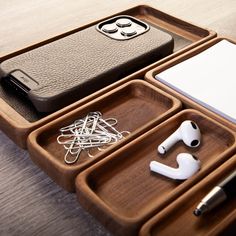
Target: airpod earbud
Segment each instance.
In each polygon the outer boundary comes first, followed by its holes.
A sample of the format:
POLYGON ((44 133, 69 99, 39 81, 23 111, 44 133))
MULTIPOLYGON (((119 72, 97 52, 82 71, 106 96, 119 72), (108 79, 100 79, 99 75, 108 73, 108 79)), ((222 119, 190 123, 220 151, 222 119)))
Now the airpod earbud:
POLYGON ((164 154, 177 142, 181 140, 188 146, 191 147, 195 147, 199 146, 200 142, 201 134, 199 128, 196 123, 192 122, 194 121, 187 120, 183 122, 182 123, 178 129, 172 134, 163 142, 158 146, 158 151, 160 154, 164 154))
POLYGON ((151 161, 150 164, 150 170, 170 178, 178 180, 183 180, 187 179, 196 173, 200 168, 200 161, 194 156, 190 154, 186 153, 179 153, 177 157, 177 162, 179 166, 178 168, 173 168, 163 164, 156 161, 151 161))

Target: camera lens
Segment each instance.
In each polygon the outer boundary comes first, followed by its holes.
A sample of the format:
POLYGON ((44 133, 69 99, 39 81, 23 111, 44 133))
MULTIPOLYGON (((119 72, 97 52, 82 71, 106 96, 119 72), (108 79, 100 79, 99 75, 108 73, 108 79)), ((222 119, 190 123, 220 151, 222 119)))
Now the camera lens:
POLYGON ((114 33, 118 31, 118 29, 116 25, 114 24, 107 24, 102 27, 102 31, 104 31, 106 33, 114 33))
POLYGON ((121 18, 116 21, 116 25, 120 27, 126 27, 131 26, 132 22, 131 20, 125 18, 121 18))
POLYGON ((132 36, 138 33, 137 32, 135 29, 129 28, 124 28, 123 30, 122 28, 121 34, 125 36, 132 36))

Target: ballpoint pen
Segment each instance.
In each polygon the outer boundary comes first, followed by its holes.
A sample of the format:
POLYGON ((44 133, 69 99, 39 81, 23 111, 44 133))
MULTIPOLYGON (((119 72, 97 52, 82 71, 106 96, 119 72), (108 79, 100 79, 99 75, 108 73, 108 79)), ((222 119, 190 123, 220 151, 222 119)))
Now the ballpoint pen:
POLYGON ((227 177, 210 191, 201 201, 193 212, 195 216, 199 216, 206 212, 210 211, 211 210, 220 204, 227 199, 236 196, 236 170, 235 170, 227 177))

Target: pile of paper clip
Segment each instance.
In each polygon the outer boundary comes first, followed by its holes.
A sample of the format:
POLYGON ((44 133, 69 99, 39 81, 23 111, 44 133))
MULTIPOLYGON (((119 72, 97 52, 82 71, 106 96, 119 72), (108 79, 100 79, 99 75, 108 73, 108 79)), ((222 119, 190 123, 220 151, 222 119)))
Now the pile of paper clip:
POLYGON ((95 148, 101 151, 105 149, 100 147, 107 145, 112 145, 120 140, 126 136, 123 136, 131 133, 128 131, 119 131, 114 127, 118 122, 116 118, 111 118, 103 119, 102 114, 98 112, 91 112, 87 114, 84 118, 76 120, 71 124, 67 126, 60 129, 60 134, 57 138, 57 142, 62 145, 63 145, 66 151, 64 158, 65 164, 72 164, 78 161, 81 151, 86 151, 89 157, 93 157, 90 150, 95 148))

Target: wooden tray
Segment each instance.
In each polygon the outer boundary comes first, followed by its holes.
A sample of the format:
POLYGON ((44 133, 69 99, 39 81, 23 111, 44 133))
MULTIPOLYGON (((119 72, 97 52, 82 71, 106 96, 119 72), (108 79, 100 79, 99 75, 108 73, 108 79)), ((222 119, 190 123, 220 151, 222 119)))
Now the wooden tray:
POLYGON ((191 187, 215 168, 224 162, 235 150, 235 134, 219 123, 199 112, 194 110, 184 110, 177 114, 143 135, 81 173, 76 177, 76 187, 78 199, 82 206, 92 214, 111 231, 115 234, 120 235, 133 235, 137 234, 142 224, 165 207, 191 187), (193 153, 201 162, 202 166, 200 171, 189 179, 183 182, 177 182, 151 172, 149 168, 150 161, 155 160, 174 167, 176 166, 176 155, 183 152, 193 153), (202 138, 201 145, 197 148, 188 148, 181 142, 177 143, 164 157, 157 153, 157 146, 173 132, 177 129, 182 122, 187 119, 194 121, 198 124, 202 134, 202 138))
POLYGON ((217 120, 233 130, 236 131, 236 124, 209 110, 203 106, 187 97, 179 93, 173 89, 156 80, 155 75, 173 66, 194 56, 214 45, 224 39, 236 44, 236 41, 231 40, 226 38, 215 38, 201 45, 189 51, 159 66, 154 69, 149 71, 145 76, 145 80, 160 88, 178 98, 181 100, 186 108, 193 108, 198 110, 217 120))
MULTIPOLYGON (((197 218, 197 217, 193 215, 193 211, 203 197, 218 183, 222 180, 232 171, 236 169, 236 156, 235 155, 209 175, 203 180, 192 188, 178 199, 171 204, 165 209, 150 220, 143 226, 139 234, 143 236, 152 235, 158 235, 171 236, 175 233, 177 235, 221 235, 222 232, 225 235, 225 230, 231 225, 236 222, 236 198, 227 201, 210 212, 197 218)), ((227 235, 235 235, 236 226, 234 224, 234 230, 231 228, 227 235)))
POLYGON ((30 134, 28 141, 28 148, 32 159, 37 164, 53 179, 60 185, 69 191, 74 191, 74 179, 78 173, 93 163, 97 161, 115 149, 156 125, 172 115, 181 108, 181 103, 176 99, 172 97, 144 81, 138 80, 133 80, 113 90, 81 107, 80 107, 42 127, 30 134), (127 131, 131 132, 126 138, 108 148, 102 152, 93 152, 94 156, 93 158, 89 158, 85 152, 82 152, 79 161, 73 165, 64 164, 64 158, 65 152, 64 148, 57 143, 57 136, 60 134, 59 129, 72 123, 77 119, 85 117, 88 113, 94 111, 100 111, 104 118, 115 118, 119 121, 115 128, 120 131, 127 131))
POLYGON ((175 43, 174 53, 163 59, 158 61, 115 83, 64 108, 52 114, 38 114, 35 109, 24 101, 20 101, 14 94, 9 94, 9 91, 0 91, 0 129, 8 135, 15 143, 23 148, 26 148, 26 140, 29 133, 37 128, 62 115, 86 103, 120 85, 125 82, 135 79, 143 79, 144 75, 147 71, 196 46, 207 41, 216 36, 215 32, 202 28, 181 20, 148 6, 138 6, 113 15, 112 15, 100 20, 65 33, 56 37, 44 41, 26 48, 20 50, 14 53, 7 55, 0 55, 0 62, 6 59, 14 56, 26 51, 40 46, 66 36, 86 28, 110 17, 121 14, 125 14, 133 16, 145 21, 153 26, 161 29, 169 33, 173 36, 175 43))

